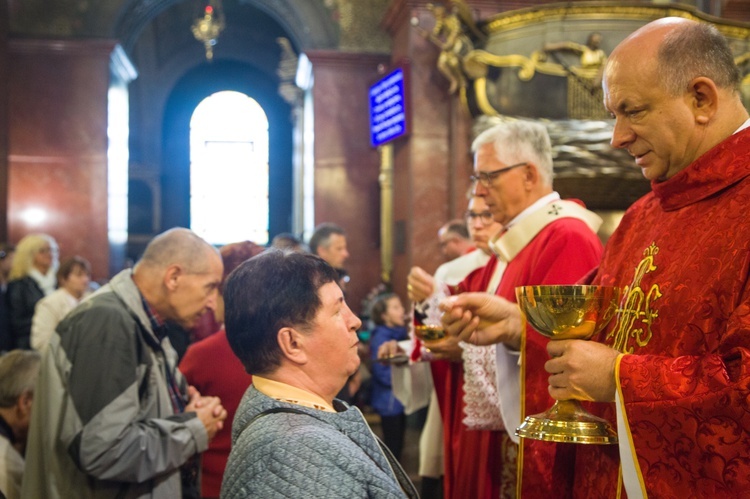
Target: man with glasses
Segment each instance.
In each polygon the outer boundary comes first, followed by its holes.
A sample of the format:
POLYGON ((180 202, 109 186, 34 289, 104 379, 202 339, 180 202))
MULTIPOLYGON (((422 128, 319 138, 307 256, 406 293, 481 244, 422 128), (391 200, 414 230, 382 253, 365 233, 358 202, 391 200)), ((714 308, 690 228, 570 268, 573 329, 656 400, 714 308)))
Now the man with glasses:
MULTIPOLYGON (((516 121, 497 125, 481 133, 471 146, 475 154, 474 195, 483 199, 495 221, 503 226, 503 231, 488 242, 495 255, 484 268, 469 275, 456 289, 456 293, 479 291, 498 295, 515 302, 515 286, 574 283, 597 265, 602 251, 602 245, 595 233, 601 223, 600 218, 573 201, 562 201, 552 186, 552 154, 549 136, 544 125, 526 121, 516 121)), ((460 454, 454 461, 454 470, 450 470, 451 464, 446 461, 446 477, 451 473, 455 484, 446 479, 446 497, 516 497, 514 446, 510 441, 519 442, 513 431, 520 424, 521 408, 517 405, 511 408, 506 404, 498 407, 501 421, 496 421, 490 438, 473 446, 458 446, 460 454), (467 494, 465 486, 472 486, 472 493, 467 494)), ((518 365, 520 344, 498 345, 496 352, 497 390, 501 400, 521 400, 518 365)), ((532 331, 527 337, 527 354, 520 360, 528 376, 547 380, 543 365, 548 358, 545 338, 532 331)), ((540 468, 553 466, 555 461, 555 445, 544 442, 524 442, 524 455, 540 468)), ((552 404, 549 393, 527 393, 525 411, 528 415, 539 412, 552 404)), ((412 272, 408 278, 413 295, 429 291, 420 275, 412 272)))
MULTIPOLYGON (((411 410, 418 410, 426 401, 423 393, 401 392, 398 388, 412 386, 411 379, 429 378, 440 392, 440 398, 435 390, 431 390, 427 418, 420 437, 420 457, 419 474, 422 479, 422 496, 436 497, 440 479, 444 475, 443 426, 442 412, 450 413, 451 419, 446 422, 446 428, 452 428, 453 413, 461 415, 460 394, 456 389, 456 383, 463 383, 462 350, 456 341, 446 341, 432 344, 429 367, 418 362, 405 366, 393 366, 392 373, 394 377, 397 397, 404 402, 410 402, 411 410), (454 378, 456 382, 448 382, 454 378)), ((436 282, 457 286, 469 273, 486 265, 492 254, 488 245, 490 238, 501 230, 502 226, 496 223, 482 198, 473 196, 470 200, 462 223, 467 227, 470 239, 475 249, 438 267, 433 277, 417 266, 411 271, 421 274, 430 285, 430 291, 436 282)), ((411 353, 411 358, 416 361, 421 359, 422 347, 420 340, 415 339, 407 348, 411 353)), ((383 345, 379 351, 379 357, 385 358, 396 353, 398 348, 393 341, 383 345)), ((429 296, 431 292, 420 295, 419 300, 429 296)), ((416 386, 422 386, 430 381, 426 380, 416 386)), ((460 416, 457 420, 460 425, 460 416)))

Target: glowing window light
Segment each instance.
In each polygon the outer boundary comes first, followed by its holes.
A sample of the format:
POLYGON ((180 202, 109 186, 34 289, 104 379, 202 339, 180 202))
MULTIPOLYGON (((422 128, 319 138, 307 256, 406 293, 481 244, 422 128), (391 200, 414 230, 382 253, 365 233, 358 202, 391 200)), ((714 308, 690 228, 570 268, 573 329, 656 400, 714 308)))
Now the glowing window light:
POLYGON ((198 105, 191 119, 190 153, 191 157, 191 229, 213 244, 219 245, 246 240, 261 244, 268 243, 268 191, 269 187, 268 170, 268 120, 264 111, 255 100, 241 93, 226 91, 211 95, 198 105))

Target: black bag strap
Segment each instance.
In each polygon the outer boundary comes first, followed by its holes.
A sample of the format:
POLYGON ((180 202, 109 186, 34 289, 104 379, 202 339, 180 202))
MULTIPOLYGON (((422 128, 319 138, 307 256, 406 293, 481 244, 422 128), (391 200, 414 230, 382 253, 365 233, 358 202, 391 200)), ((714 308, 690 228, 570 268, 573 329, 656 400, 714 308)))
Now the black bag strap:
MULTIPOLYGON (((391 468, 396 478, 399 485, 409 499, 419 499, 419 495, 416 488, 399 462, 384 442, 376 435, 372 433, 391 468)), ((261 412, 255 415, 245 426, 240 433, 242 433, 257 420, 270 414, 283 413, 289 413, 300 414, 314 418, 316 417, 308 412, 294 408, 286 407, 275 407, 261 412)))

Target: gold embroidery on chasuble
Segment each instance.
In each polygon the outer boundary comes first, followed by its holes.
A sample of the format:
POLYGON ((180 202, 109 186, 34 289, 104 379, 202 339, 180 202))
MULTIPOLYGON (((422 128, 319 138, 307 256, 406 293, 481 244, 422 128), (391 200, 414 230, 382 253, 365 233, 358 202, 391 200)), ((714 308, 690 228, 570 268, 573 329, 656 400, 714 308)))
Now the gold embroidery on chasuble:
POLYGON ((655 262, 656 256, 660 251, 653 241, 650 246, 644 250, 642 259, 636 268, 631 284, 625 287, 623 294, 624 298, 618 311, 615 328, 607 336, 608 340, 613 338, 612 347, 622 353, 633 353, 636 347, 642 347, 647 345, 652 337, 651 325, 658 316, 658 310, 652 306, 662 295, 658 284, 652 284, 648 290, 644 289, 641 284, 645 275, 656 270, 657 266, 655 262))

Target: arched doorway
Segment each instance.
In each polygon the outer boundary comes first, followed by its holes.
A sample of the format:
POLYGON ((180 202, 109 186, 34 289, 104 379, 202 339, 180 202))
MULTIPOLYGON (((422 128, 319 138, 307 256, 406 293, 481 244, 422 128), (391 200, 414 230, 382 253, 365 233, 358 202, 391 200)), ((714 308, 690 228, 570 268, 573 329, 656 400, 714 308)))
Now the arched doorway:
MULTIPOLYGON (((278 233, 289 231, 291 227, 292 205, 292 125, 289 105, 278 95, 276 84, 269 76, 245 64, 226 61, 216 61, 210 64, 203 64, 190 71, 179 81, 170 95, 165 110, 163 128, 163 149, 161 225, 162 229, 178 226, 188 227, 192 226, 190 200, 190 121, 197 106, 207 97, 220 91, 234 91, 253 98, 268 116, 268 232, 270 237, 278 233)), ((236 220, 247 215, 242 213, 225 213, 221 216, 236 220)))
POLYGON ((196 108, 190 123, 190 199, 191 229, 210 243, 220 245, 246 240, 262 245, 268 243, 268 172, 268 120, 265 112, 255 100, 244 94, 233 91, 222 91, 207 97, 196 108))

